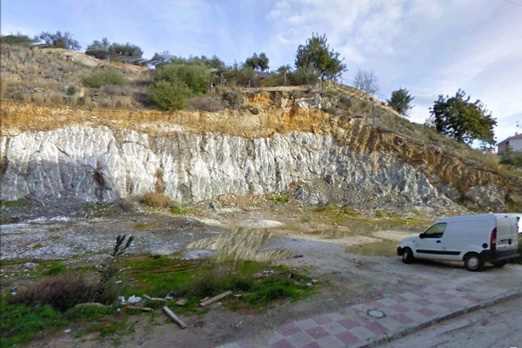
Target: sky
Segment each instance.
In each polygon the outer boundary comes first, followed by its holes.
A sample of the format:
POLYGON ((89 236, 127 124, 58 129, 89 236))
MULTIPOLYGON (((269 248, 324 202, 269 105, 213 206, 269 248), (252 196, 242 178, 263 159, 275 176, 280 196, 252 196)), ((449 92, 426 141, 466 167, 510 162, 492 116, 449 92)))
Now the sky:
POLYGON ((314 33, 326 34, 331 46, 341 54, 348 68, 342 78, 343 83, 351 84, 358 69, 371 71, 377 76, 379 88, 377 96, 385 101, 394 89, 407 88, 415 96, 414 107, 410 114, 411 121, 423 123, 429 115, 429 108, 438 95, 454 95, 460 87, 474 99, 480 99, 498 120, 496 132, 499 141, 522 130, 522 0, 81 0, 1 0, 1 34, 21 32, 32 36, 43 31, 69 31, 85 47, 94 40, 104 37, 116 42, 130 42, 139 45, 149 58, 156 52, 168 51, 179 56, 216 55, 229 64, 241 62, 254 52, 265 52, 270 59, 270 66, 274 69, 283 64, 293 64, 296 48, 314 33))

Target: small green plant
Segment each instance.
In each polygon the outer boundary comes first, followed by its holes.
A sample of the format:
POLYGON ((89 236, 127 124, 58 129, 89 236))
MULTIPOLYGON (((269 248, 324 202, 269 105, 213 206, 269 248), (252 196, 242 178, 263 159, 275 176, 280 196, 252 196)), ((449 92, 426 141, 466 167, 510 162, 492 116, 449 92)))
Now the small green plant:
POLYGON ((90 76, 85 76, 82 80, 83 85, 90 88, 99 88, 103 86, 112 85, 124 85, 128 83, 128 81, 123 74, 118 71, 113 69, 107 70, 101 70, 93 72, 90 76))
POLYGON ((285 204, 289 202, 289 194, 287 193, 275 193, 270 196, 270 199, 273 203, 278 204, 285 204))
POLYGON ((75 86, 71 85, 72 86, 68 86, 66 90, 66 95, 71 96, 75 95, 77 92, 77 90, 75 86))

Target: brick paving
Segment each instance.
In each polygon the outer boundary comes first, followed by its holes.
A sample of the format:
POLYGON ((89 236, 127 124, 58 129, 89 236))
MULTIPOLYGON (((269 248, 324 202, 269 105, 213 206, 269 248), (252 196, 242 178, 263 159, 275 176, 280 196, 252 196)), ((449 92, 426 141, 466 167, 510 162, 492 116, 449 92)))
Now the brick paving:
POLYGON ((298 320, 289 321, 270 331, 262 333, 257 337, 223 345, 221 348, 253 348, 262 347, 281 348, 360 347, 368 344, 373 341, 379 340, 429 322, 503 294, 502 289, 492 292, 491 288, 486 291, 481 291, 480 287, 473 286, 473 290, 458 288, 449 286, 427 286, 415 292, 406 292, 365 303, 348 306, 336 312, 326 313, 298 320), (367 313, 371 310, 378 310, 384 313, 384 317, 379 319, 373 318, 367 313))

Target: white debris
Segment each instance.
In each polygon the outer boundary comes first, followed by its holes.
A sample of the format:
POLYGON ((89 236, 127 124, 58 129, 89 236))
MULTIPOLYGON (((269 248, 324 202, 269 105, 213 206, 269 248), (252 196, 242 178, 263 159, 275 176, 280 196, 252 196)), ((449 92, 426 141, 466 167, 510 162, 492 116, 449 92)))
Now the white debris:
POLYGON ((136 304, 141 302, 142 300, 142 298, 141 297, 132 295, 132 296, 129 297, 127 301, 130 304, 136 304))
POLYGON ((32 262, 28 262, 23 265, 26 270, 31 270, 35 268, 36 266, 37 268, 37 264, 32 262))

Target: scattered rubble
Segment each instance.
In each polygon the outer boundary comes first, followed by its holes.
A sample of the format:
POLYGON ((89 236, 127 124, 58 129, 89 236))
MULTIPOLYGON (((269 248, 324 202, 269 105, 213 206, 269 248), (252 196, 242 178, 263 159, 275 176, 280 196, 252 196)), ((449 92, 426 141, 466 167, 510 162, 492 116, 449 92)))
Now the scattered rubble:
POLYGON ((187 326, 184 321, 179 318, 169 307, 165 306, 162 309, 165 314, 175 323, 183 329, 187 328, 187 326))

